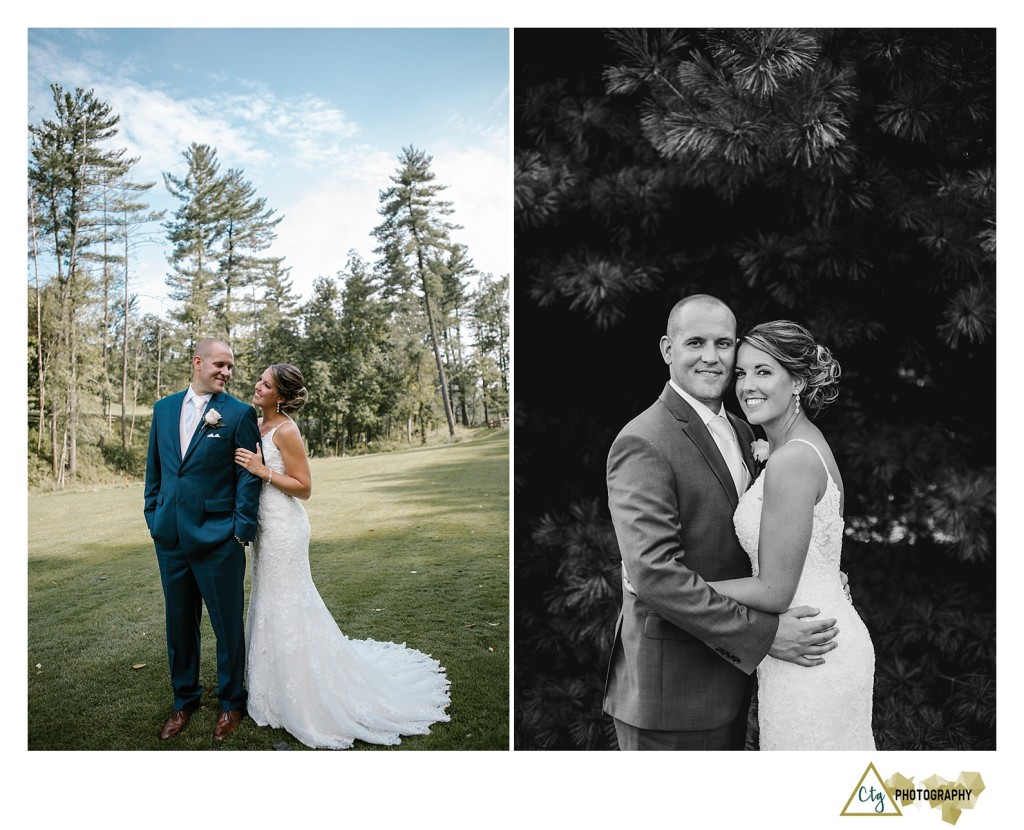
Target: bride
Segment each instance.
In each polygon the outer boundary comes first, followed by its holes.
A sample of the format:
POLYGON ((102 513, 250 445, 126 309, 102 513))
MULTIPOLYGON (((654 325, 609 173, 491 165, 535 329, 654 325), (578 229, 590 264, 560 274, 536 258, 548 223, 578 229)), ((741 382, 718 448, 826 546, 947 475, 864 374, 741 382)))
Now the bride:
POLYGON ((448 720, 449 683, 440 664, 429 656, 400 644, 348 639, 340 630, 313 583, 308 560, 310 526, 302 502, 312 495, 310 468, 299 429, 289 415, 302 409, 308 395, 300 370, 289 364, 274 364, 261 375, 252 400, 265 413, 260 423, 262 451, 235 450, 235 463, 264 480, 259 507, 258 531, 253 544, 253 578, 245 631, 248 714, 258 725, 284 729, 309 747, 350 748, 356 739, 377 744, 399 744, 401 735, 427 734, 432 723, 448 720))
POLYGON ((733 518, 738 538, 751 560, 753 577, 708 583, 720 593, 760 611, 782 613, 792 606, 811 605, 836 618, 838 648, 819 666, 811 670, 767 656, 758 667, 758 717, 761 750, 873 750, 875 746, 871 727, 874 651, 867 628, 844 594, 839 569, 843 530, 844 487, 833 453, 820 430, 810 420, 837 397, 838 363, 801 325, 781 320, 755 326, 741 338, 736 361, 736 393, 748 421, 765 429, 771 454, 766 467, 741 498, 733 518))

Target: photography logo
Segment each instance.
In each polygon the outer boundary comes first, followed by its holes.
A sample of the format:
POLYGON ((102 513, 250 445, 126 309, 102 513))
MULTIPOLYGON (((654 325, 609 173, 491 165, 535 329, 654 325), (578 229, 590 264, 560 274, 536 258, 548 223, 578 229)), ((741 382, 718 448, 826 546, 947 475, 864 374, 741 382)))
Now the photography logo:
POLYGON ((973 809, 985 787, 980 772, 961 772, 955 783, 933 774, 915 786, 914 779, 898 773, 883 781, 873 763, 869 764, 841 811, 840 816, 880 817, 905 815, 901 809, 909 805, 924 806, 939 810, 943 821, 955 825, 965 809, 973 809))

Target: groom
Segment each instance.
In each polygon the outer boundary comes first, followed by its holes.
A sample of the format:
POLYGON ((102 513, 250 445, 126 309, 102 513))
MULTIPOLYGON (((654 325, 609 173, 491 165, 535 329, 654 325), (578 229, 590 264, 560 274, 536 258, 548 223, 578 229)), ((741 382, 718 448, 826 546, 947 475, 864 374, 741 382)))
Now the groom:
POLYGON ((201 613, 204 601, 217 639, 217 694, 222 707, 212 737, 223 741, 240 723, 245 713, 246 696, 243 686, 245 652, 243 619, 245 555, 243 546, 255 536, 261 481, 234 463, 235 448, 256 449, 260 437, 254 408, 224 393, 234 365, 232 349, 222 341, 209 338, 199 340, 192 358, 192 380, 188 389, 161 399, 154 405, 146 470, 144 514, 155 545, 165 600, 166 629, 174 710, 158 736, 165 741, 183 731, 202 696, 199 674, 201 613))
POLYGON ((660 347, 671 378, 657 401, 623 428, 612 445, 607 464, 609 506, 622 559, 623 602, 616 626, 605 692, 604 711, 613 717, 620 750, 743 750, 755 667, 767 654, 808 667, 823 662, 820 656, 835 647, 834 619, 805 621, 819 611, 801 606, 778 616, 752 610, 714 592, 705 582, 750 576, 750 561, 734 534, 733 513, 754 472, 751 427, 725 410, 721 400, 732 383, 736 351, 736 320, 724 302, 708 295, 692 295, 674 305, 660 347))

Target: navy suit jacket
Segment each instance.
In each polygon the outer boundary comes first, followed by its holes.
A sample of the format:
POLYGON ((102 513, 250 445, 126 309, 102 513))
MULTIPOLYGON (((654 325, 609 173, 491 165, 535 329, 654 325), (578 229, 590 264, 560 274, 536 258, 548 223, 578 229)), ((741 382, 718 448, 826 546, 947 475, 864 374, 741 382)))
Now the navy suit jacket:
MULTIPOLYGON (((735 535, 732 516, 739 498, 729 469, 703 421, 668 383, 657 401, 623 428, 611 446, 607 464, 609 506, 622 561, 633 591, 624 588, 606 683, 604 711, 640 729, 684 731, 713 729, 726 725, 740 715, 752 672, 773 643, 779 617, 750 609, 713 591, 705 582, 751 576, 750 562, 735 535)), ((747 467, 753 472, 750 425, 730 414, 747 467)))
POLYGON ((160 549, 180 547, 195 554, 215 548, 234 536, 250 542, 255 536, 262 481, 234 463, 234 451, 238 447, 255 450, 261 438, 254 408, 225 393, 213 395, 183 458, 180 450, 179 419, 186 390, 161 399, 154 405, 146 470, 144 515, 152 537, 160 549), (212 427, 205 423, 205 413, 211 408, 219 413, 222 426, 212 427))

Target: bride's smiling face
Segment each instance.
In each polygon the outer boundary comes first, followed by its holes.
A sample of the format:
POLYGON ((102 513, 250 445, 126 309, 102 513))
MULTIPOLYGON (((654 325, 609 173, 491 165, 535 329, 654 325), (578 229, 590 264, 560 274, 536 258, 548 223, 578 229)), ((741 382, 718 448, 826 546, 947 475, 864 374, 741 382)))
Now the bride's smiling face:
POLYGON ((765 424, 795 412, 794 391, 800 390, 802 386, 772 356, 746 343, 741 343, 738 351, 735 372, 736 377, 735 388, 736 395, 748 421, 753 424, 765 424))
POLYGON ((269 367, 261 376, 255 387, 255 392, 252 400, 253 404, 260 407, 266 411, 271 409, 275 409, 277 404, 280 399, 269 367))

